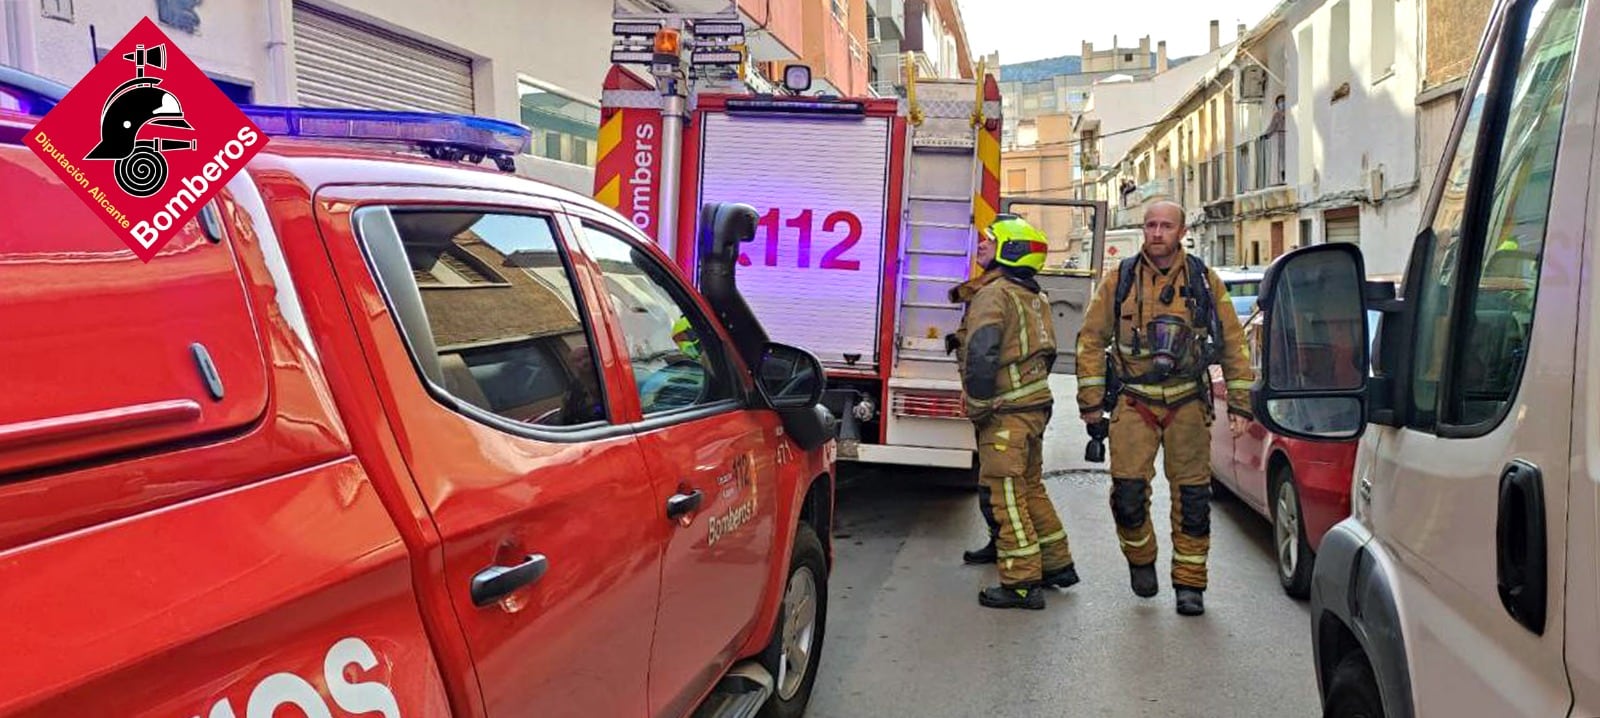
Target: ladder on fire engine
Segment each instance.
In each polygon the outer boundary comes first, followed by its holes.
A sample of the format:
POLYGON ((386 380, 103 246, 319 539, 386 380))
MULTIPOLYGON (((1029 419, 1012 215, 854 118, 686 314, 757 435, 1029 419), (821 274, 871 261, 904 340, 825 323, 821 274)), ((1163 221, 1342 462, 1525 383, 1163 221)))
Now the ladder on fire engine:
MULTIPOLYGON (((899 306, 896 330, 898 358, 903 367, 917 363, 952 364, 956 359, 946 351, 944 337, 958 328, 964 306, 949 299, 950 290, 970 278, 975 245, 974 198, 981 186, 983 170, 977 155, 979 127, 973 127, 975 89, 972 80, 913 80, 908 95, 912 117, 905 178, 900 257, 899 306)), ((940 375, 951 371, 952 367, 933 370, 940 375)))

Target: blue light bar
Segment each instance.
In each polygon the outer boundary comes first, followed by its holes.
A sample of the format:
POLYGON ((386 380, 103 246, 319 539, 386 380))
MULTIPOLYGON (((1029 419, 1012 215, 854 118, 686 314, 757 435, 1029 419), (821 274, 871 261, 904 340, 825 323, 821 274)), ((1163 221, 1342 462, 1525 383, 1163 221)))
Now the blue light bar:
POLYGON ((68 87, 42 77, 5 66, 0 66, 0 108, 11 110, 34 116, 42 117, 55 107, 68 91, 68 87))
POLYGON ((531 130, 517 123, 475 116, 437 113, 244 105, 239 109, 266 134, 274 136, 407 144, 417 147, 436 159, 481 161, 485 157, 492 159, 502 171, 514 171, 514 155, 528 152, 531 145, 531 130))

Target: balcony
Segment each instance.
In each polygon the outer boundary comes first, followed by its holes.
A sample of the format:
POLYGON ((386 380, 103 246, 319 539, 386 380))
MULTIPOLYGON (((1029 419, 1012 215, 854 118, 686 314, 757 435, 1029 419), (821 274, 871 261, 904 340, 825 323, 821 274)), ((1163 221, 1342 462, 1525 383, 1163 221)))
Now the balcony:
POLYGON ((882 41, 899 41, 904 39, 905 15, 905 0, 868 0, 876 13, 878 39, 882 41))
POLYGON ((1286 184, 1285 140, 1286 132, 1279 130, 1253 140, 1252 154, 1255 160, 1254 181, 1250 189, 1257 190, 1286 184))

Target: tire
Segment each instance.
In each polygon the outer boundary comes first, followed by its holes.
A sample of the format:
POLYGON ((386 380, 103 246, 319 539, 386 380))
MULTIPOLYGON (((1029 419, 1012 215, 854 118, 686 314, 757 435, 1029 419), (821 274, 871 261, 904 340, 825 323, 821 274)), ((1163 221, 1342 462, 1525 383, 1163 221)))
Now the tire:
POLYGON ((827 607, 827 585, 828 571, 823 546, 811 525, 802 523, 798 526, 784 590, 784 599, 771 640, 760 661, 771 672, 775 690, 758 715, 762 718, 799 718, 804 714, 815 682, 824 642, 827 607), (801 608, 800 623, 806 623, 803 596, 809 592, 811 596, 810 630, 806 631, 802 626, 790 626, 791 612, 797 607, 801 608), (793 652, 802 643, 810 647, 800 666, 794 666, 793 652), (804 671, 797 678, 792 674, 795 667, 804 671))
POLYGON ((1357 650, 1342 658, 1333 671, 1324 708, 1324 718, 1384 718, 1385 714, 1378 685, 1369 662, 1364 654, 1357 650))
POLYGON ((1277 572, 1280 584, 1287 595, 1295 599, 1308 599, 1315 558, 1305 533, 1302 507, 1292 468, 1284 465, 1274 473, 1270 504, 1277 572))

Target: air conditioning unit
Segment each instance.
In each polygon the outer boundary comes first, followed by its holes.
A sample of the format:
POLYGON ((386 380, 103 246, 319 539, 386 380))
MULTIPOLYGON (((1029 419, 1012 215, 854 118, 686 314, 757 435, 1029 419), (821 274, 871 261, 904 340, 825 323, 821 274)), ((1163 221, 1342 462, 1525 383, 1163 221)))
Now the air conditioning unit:
POLYGON ((1260 102, 1265 99, 1268 75, 1265 69, 1258 64, 1248 64, 1239 70, 1237 76, 1238 88, 1237 101, 1241 103, 1251 103, 1260 102))

